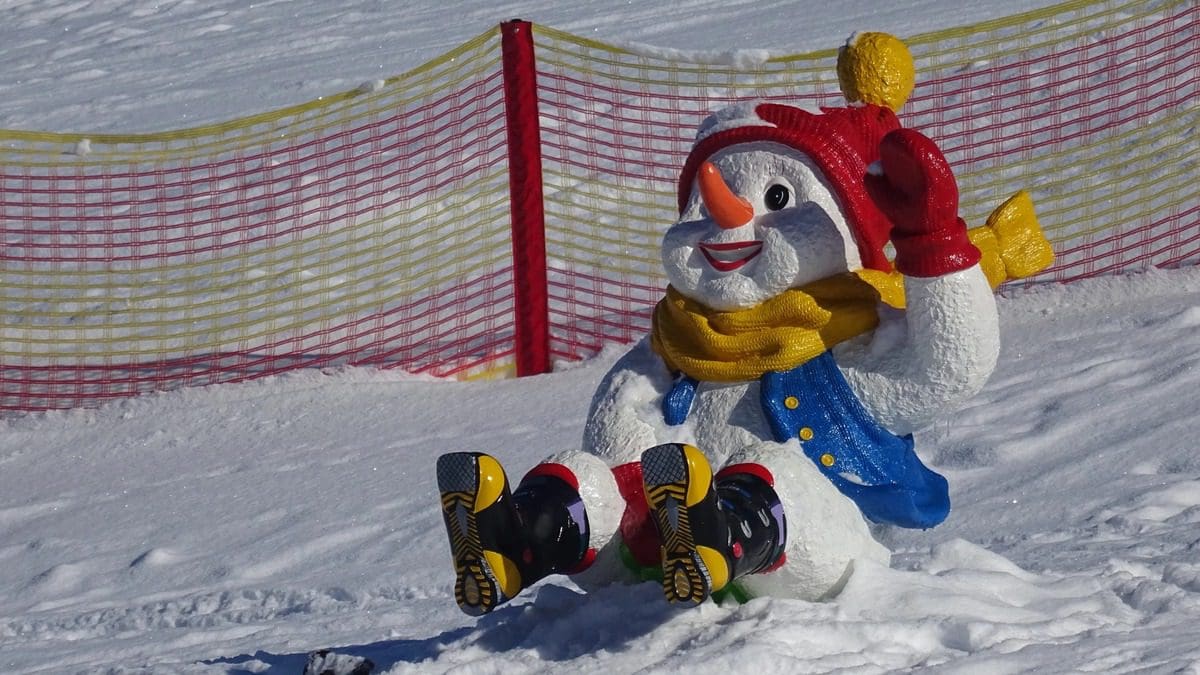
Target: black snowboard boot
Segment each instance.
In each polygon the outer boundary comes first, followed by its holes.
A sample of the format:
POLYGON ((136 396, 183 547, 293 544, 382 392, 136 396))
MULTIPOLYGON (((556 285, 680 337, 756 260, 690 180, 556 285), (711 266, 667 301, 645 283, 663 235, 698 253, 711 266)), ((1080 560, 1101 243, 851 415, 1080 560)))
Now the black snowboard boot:
POLYGON ((535 467, 522 481, 515 492, 510 492, 507 478, 499 462, 489 455, 471 452, 445 454, 437 460, 437 474, 442 510, 456 574, 455 599, 462 610, 473 616, 489 612, 541 578, 554 573, 573 573, 586 567, 596 554, 589 546, 587 520, 574 475, 563 465, 547 463, 535 467))
POLYGON ((769 473, 762 466, 746 464, 730 467, 714 478, 709 462, 697 448, 683 444, 665 444, 646 450, 641 460, 646 497, 660 534, 664 593, 670 602, 698 604, 740 576, 772 570, 782 564, 786 540, 786 521, 769 473))

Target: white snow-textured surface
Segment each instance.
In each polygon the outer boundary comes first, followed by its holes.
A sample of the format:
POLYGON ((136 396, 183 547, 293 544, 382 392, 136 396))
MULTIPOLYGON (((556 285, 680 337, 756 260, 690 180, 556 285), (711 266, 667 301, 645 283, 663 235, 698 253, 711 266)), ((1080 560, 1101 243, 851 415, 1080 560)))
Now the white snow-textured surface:
MULTIPOLYGON (((559 577, 478 621, 459 613, 451 595, 452 575, 433 483, 434 457, 445 450, 484 449, 500 457, 517 477, 547 454, 578 447, 591 393, 617 353, 549 375, 505 382, 448 383, 368 371, 312 373, 142 397, 94 410, 39 415, 0 422, 0 671, 8 673, 298 673, 316 648, 372 659, 378 672, 410 673, 931 671, 973 673, 1200 672, 1200 457, 1196 440, 1200 379, 1200 268, 1008 291, 999 300, 1003 346, 996 373, 964 410, 917 435, 922 456, 950 479, 954 509, 945 524, 927 532, 879 531, 894 555, 891 568, 861 566, 837 600, 821 603, 765 598, 740 605, 669 608, 654 584, 614 587, 586 596, 559 577)), ((551 3, 445 3, 30 0, 0 6, 0 127, 94 132, 167 129, 254 113, 374 81, 426 60, 501 19, 517 16, 601 39, 642 41, 668 48, 803 50, 837 45, 854 29, 918 32, 1045 4, 923 1, 876 10, 868 0, 848 0, 835 11, 813 2, 551 3)))

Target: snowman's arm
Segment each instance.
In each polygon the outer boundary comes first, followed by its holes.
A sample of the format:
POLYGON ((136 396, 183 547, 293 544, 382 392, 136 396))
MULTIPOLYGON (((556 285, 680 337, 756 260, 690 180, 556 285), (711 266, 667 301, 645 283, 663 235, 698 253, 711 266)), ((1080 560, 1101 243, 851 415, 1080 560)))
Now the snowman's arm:
POLYGON ((849 345, 835 352, 849 385, 876 420, 895 433, 908 433, 950 413, 981 389, 994 369, 999 354, 999 329, 994 294, 981 268, 976 265, 963 270, 931 278, 905 277, 908 310, 891 322, 884 320, 867 345, 849 345))
POLYGON ((902 330, 893 331, 884 315, 866 350, 855 363, 854 354, 844 352, 841 365, 851 387, 879 422, 896 434, 908 433, 955 409, 982 387, 995 365, 999 352, 998 323, 993 292, 979 264, 981 252, 970 242, 965 223, 958 215, 958 189, 951 167, 935 143, 915 130, 902 128, 889 132, 880 143, 879 169, 866 176, 866 186, 874 202, 892 223, 891 238, 896 252, 895 267, 904 274, 907 309, 900 323, 902 330))
POLYGON ((666 426, 661 406, 662 399, 673 384, 673 379, 661 358, 650 348, 648 339, 643 339, 615 363, 603 379, 593 397, 584 431, 583 450, 604 459, 612 466, 638 460, 643 451, 657 444, 679 440, 680 428, 666 426))

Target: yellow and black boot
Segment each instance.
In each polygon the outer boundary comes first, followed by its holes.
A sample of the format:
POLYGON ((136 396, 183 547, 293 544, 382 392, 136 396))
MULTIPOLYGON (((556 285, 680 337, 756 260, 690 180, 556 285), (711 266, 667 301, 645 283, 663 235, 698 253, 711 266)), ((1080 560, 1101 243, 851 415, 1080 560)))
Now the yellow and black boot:
POLYGON ((496 459, 483 453, 463 452, 443 455, 437 459, 437 475, 444 521, 450 544, 456 576, 454 590, 456 602, 468 614, 479 615, 489 612, 541 578, 554 573, 574 573, 587 567, 595 557, 595 551, 590 549, 586 513, 578 493, 578 483, 567 467, 545 462, 528 473, 514 493, 510 491, 504 470, 496 459))
POLYGON ((664 595, 673 603, 699 604, 712 594, 723 590, 735 579, 745 575, 773 570, 783 563, 786 540, 786 521, 769 472, 757 464, 734 465, 715 476, 704 454, 693 446, 682 444, 663 444, 647 450, 641 460, 645 494, 660 536, 664 595))

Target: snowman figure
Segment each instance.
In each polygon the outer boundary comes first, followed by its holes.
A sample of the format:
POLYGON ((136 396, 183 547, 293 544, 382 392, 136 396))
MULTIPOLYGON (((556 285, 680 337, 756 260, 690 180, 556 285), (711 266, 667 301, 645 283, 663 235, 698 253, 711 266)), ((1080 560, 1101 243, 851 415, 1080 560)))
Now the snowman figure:
MULTIPOLYGON (((894 112, 911 91, 911 59, 894 38, 867 33, 876 53, 900 54, 900 78, 889 78, 878 62, 865 70, 886 75, 872 84, 865 75, 842 85, 852 105, 812 111, 775 103, 743 103, 718 111, 702 123, 679 180, 679 219, 664 234, 661 253, 669 288, 654 312, 652 332, 614 365, 593 396, 581 450, 561 453, 532 469, 513 491, 498 460, 484 453, 452 453, 438 458, 437 475, 456 574, 455 599, 468 614, 486 613, 548 574, 569 574, 584 587, 660 575, 667 600, 693 605, 724 591, 815 600, 835 595, 860 561, 888 565, 890 552, 873 538, 869 523, 928 529, 947 517, 950 505, 946 479, 923 464, 914 449, 913 432, 954 410, 983 386, 996 364, 999 342, 993 283, 1046 266, 1049 249, 1020 199, 993 214, 993 227, 970 232, 958 214, 958 189, 950 167, 935 144, 916 130, 902 128, 894 112)), ((845 51, 865 51, 861 35, 845 51)))

